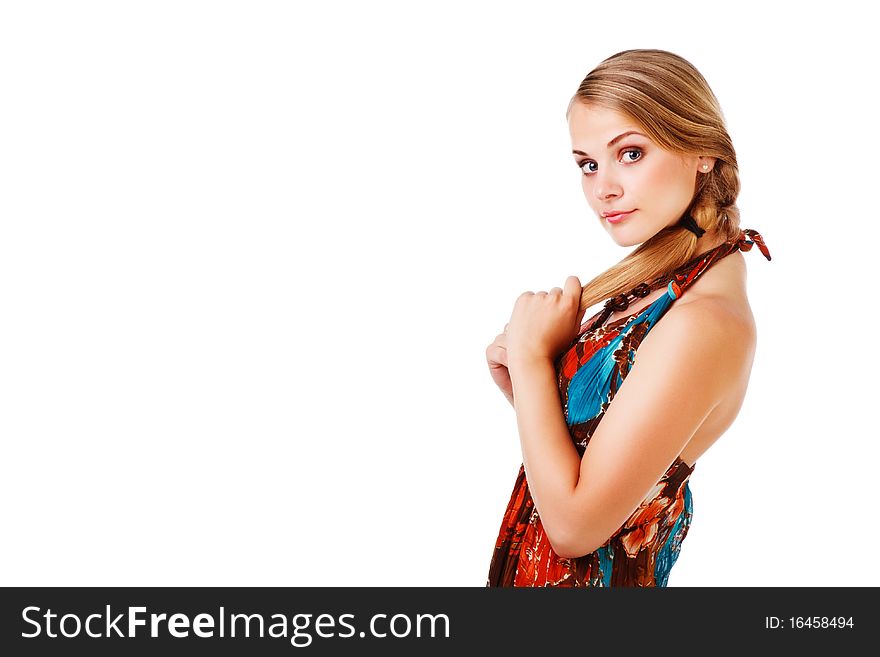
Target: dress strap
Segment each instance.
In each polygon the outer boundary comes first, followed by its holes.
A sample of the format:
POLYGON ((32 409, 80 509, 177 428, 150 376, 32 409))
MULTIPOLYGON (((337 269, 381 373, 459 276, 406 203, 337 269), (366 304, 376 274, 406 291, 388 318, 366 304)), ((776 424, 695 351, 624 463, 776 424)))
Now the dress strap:
POLYGON ((747 252, 756 244, 763 255, 770 261, 771 256, 762 236, 758 231, 751 229, 741 229, 737 238, 730 240, 691 260, 674 274, 668 283, 667 290, 672 299, 676 299, 716 261, 738 250, 747 252))
POLYGON ((752 229, 741 229, 737 237, 692 258, 671 273, 666 273, 637 285, 628 293, 618 295, 607 300, 602 310, 585 324, 592 329, 603 325, 606 319, 615 311, 621 312, 627 309, 630 303, 636 299, 645 297, 654 290, 666 286, 669 298, 676 299, 714 262, 737 250, 749 251, 755 243, 767 260, 771 260, 770 253, 760 233, 752 229))

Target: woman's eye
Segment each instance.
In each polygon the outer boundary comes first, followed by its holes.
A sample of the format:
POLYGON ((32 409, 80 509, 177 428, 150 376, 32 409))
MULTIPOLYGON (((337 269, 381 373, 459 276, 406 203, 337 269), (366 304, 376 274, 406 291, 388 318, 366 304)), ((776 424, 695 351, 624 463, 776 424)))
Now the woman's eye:
POLYGON ((584 174, 591 173, 592 173, 596 170, 587 170, 587 168, 591 165, 595 165, 596 163, 591 161, 587 161, 580 165, 580 167, 584 174))
MULTIPOLYGON (((621 155, 625 156, 628 154, 635 154, 635 157, 631 159, 626 159, 625 162, 630 163, 637 161, 642 157, 642 149, 634 148, 623 150, 621 155)), ((579 167, 586 176, 593 173, 597 170, 594 168, 588 168, 596 165, 596 162, 589 160, 580 164, 579 167)))

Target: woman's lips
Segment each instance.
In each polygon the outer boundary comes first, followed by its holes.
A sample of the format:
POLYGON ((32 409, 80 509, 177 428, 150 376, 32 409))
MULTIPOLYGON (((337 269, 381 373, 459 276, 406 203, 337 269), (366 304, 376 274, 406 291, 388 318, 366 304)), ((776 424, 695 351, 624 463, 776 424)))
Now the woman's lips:
POLYGON ((627 212, 614 215, 607 216, 606 219, 609 223, 615 224, 620 222, 624 220, 637 210, 627 212))

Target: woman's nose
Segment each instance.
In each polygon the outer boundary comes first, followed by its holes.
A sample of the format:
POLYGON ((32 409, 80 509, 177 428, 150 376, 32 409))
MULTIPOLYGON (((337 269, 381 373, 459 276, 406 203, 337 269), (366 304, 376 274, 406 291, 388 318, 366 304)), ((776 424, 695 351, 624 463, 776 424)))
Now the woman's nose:
POLYGON ((602 201, 619 196, 622 191, 619 184, 608 175, 602 175, 597 172, 594 182, 594 194, 597 199, 602 201))

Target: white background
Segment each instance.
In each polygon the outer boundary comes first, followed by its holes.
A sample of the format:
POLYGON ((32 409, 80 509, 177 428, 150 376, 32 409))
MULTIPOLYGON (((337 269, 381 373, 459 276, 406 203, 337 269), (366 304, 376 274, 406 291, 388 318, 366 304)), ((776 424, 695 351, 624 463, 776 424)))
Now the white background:
POLYGON ((4 2, 0 16, 0 434, 2 441, 0 583, 7 585, 484 585, 497 532, 521 461, 514 412, 489 378, 484 349, 502 329, 520 292, 560 286, 571 273, 586 282, 630 251, 614 245, 587 208, 571 153, 564 112, 581 79, 602 59, 627 48, 664 48, 687 58, 704 74, 721 102, 742 170, 742 226, 761 231, 774 258, 768 263, 755 248, 745 255, 759 340, 749 393, 736 423, 699 461, 693 475, 694 519, 669 586, 879 585, 876 509, 876 314, 878 143, 876 124, 876 35, 861 3, 764 3, 745 9, 703 2, 444 2, 4 2))

